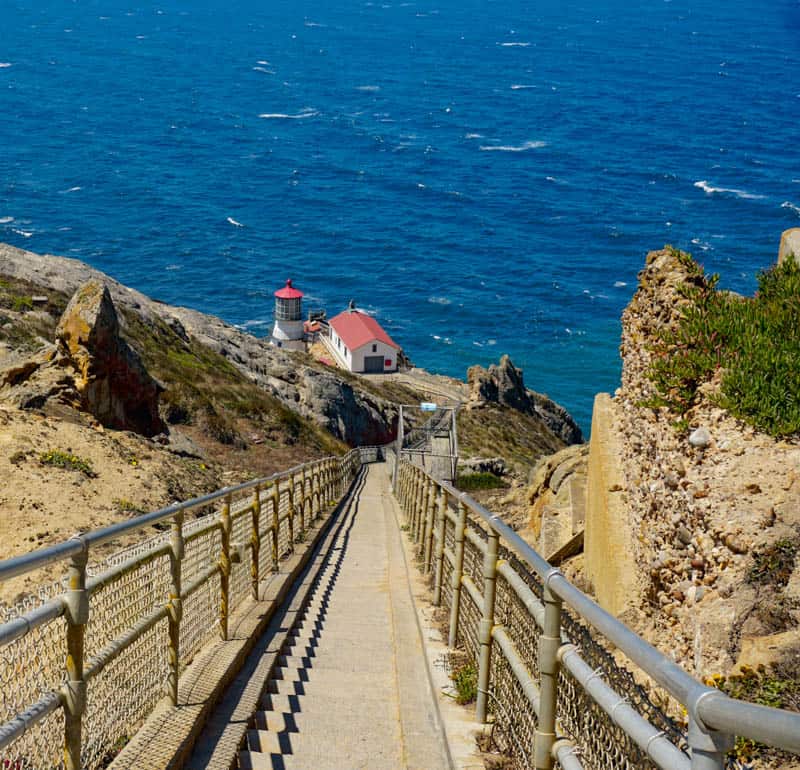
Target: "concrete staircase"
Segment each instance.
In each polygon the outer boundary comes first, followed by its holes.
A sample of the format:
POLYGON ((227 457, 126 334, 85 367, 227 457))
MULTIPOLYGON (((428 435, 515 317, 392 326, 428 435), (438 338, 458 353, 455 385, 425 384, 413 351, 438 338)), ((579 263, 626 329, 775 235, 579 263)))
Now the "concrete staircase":
POLYGON ((421 642, 409 591, 393 500, 385 492, 388 482, 384 468, 372 466, 351 521, 340 532, 312 590, 310 598, 282 648, 237 757, 241 770, 267 770, 369 768, 373 770, 397 770, 402 767, 435 770, 449 766, 436 710, 421 653, 421 642))

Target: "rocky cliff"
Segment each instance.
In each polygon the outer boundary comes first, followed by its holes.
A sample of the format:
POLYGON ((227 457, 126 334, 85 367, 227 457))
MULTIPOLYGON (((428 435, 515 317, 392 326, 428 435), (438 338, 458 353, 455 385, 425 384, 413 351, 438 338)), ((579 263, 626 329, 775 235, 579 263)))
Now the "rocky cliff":
POLYGON ((681 419, 659 403, 651 374, 658 334, 677 325, 688 300, 685 288, 697 282, 698 274, 686 256, 669 248, 648 254, 637 291, 622 317, 622 384, 611 401, 607 424, 621 450, 616 466, 623 480, 619 489, 630 539, 614 544, 621 554, 632 554, 639 590, 627 599, 626 618, 658 645, 697 675, 727 674, 734 666, 767 662, 797 665, 800 658, 800 575, 795 558, 800 542, 800 445, 796 438, 777 440, 743 423, 718 406, 719 373, 700 386, 697 400, 681 419))

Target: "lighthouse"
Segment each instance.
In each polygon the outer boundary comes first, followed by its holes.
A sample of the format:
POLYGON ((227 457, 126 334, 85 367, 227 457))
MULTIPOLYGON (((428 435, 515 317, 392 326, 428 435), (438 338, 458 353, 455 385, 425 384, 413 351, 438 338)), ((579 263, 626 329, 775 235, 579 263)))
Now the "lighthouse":
POLYGON ((275 346, 294 350, 305 350, 303 321, 302 316, 302 303, 303 293, 294 287, 291 279, 287 279, 285 286, 274 292, 275 301, 274 324, 270 342, 275 346))

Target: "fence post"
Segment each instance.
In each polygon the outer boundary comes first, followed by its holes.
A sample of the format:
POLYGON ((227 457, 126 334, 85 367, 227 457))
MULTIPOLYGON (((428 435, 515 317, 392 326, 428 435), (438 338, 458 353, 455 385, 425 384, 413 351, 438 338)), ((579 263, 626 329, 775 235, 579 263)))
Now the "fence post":
POLYGON ((464 544, 466 525, 466 505, 459 499, 458 506, 458 517, 454 534, 455 546, 454 561, 451 579, 452 583, 452 599, 448 643, 449 647, 455 648, 457 641, 460 609, 461 587, 463 572, 464 544))
POLYGON ((418 533, 419 513, 421 508, 422 484, 422 479, 418 471, 415 475, 412 504, 412 520, 411 524, 412 528, 412 537, 415 544, 418 539, 418 533))
POLYGON ((260 485, 256 485, 254 489, 252 516, 251 539, 251 583, 252 595, 254 599, 258 600, 258 590, 260 575, 260 563, 259 565, 261 543, 260 530, 259 531, 261 510, 260 493, 261 489, 260 485))
POLYGON ((315 499, 315 504, 312 503, 312 507, 313 515, 315 519, 322 514, 321 486, 321 478, 319 468, 315 468, 312 472, 312 488, 315 499), (316 484, 313 483, 316 478, 316 484))
POLYGON ((690 748, 691 770, 722 770, 725 766, 726 753, 735 746, 734 737, 725 733, 708 730, 697 715, 697 704, 709 693, 704 693, 688 706, 688 743, 690 748))
POLYGON ((423 479, 421 499, 421 505, 419 514, 417 540, 417 555, 424 559, 424 554, 426 538, 426 531, 428 519, 428 511, 430 499, 430 485, 427 480, 423 479))
POLYGON ((543 583, 543 600, 545 607, 544 626, 539 641, 540 699, 540 709, 539 718, 534 736, 534 769, 539 770, 551 770, 554 763, 552 748, 556 738, 555 732, 559 670, 558 651, 561 645, 561 616, 562 600, 549 588, 549 583, 554 575, 560 574, 559 569, 553 569, 546 577, 543 583))
POLYGON ((288 479, 288 511, 287 509, 288 527, 289 532, 288 535, 289 548, 291 552, 294 552, 295 539, 295 529, 294 525, 295 509, 294 499, 295 495, 295 479, 293 474, 291 474, 288 479))
POLYGON ((279 565, 279 533, 280 525, 279 514, 280 498, 279 479, 273 482, 272 507, 272 556, 273 572, 277 572, 279 565))
POLYGON ((484 587, 483 596, 484 600, 482 618, 479 629, 479 641, 480 645, 477 692, 476 715, 477 721, 483 723, 487 721, 489 683, 491 663, 492 631, 494 624, 494 617, 499 535, 492 530, 488 533, 487 546, 483 567, 484 587))
POLYGON ((176 513, 171 522, 170 543, 170 567, 171 581, 169 597, 168 621, 169 627, 169 648, 168 653, 169 671, 167 683, 167 692, 171 706, 176 706, 178 701, 178 687, 180 656, 180 625, 182 617, 182 560, 184 556, 184 543, 183 534, 184 512, 181 510, 176 513))
POLYGON ((441 602, 442 580, 444 555, 444 546, 446 527, 446 519, 447 493, 445 489, 441 487, 438 511, 438 523, 437 542, 435 558, 435 577, 433 603, 436 606, 440 606, 441 602))
POLYGON ((228 640, 228 630, 231 564, 230 543, 232 525, 230 512, 231 496, 226 494, 220 516, 221 532, 221 550, 219 559, 220 581, 220 605, 219 614, 220 632, 223 642, 228 640))
POLYGON ((429 488, 427 521, 425 545, 424 558, 424 569, 425 573, 429 574, 432 567, 432 554, 434 535, 434 526, 438 510, 436 488, 435 482, 431 481, 429 488))
POLYGON ((66 668, 67 680, 63 686, 64 706, 64 755, 66 770, 81 770, 82 722, 87 702, 87 685, 84 679, 84 651, 85 629, 89 616, 89 597, 86 587, 86 566, 88 558, 88 550, 84 543, 84 550, 71 559, 68 578, 69 587, 65 599, 65 615, 67 623, 66 636, 67 649, 66 668))

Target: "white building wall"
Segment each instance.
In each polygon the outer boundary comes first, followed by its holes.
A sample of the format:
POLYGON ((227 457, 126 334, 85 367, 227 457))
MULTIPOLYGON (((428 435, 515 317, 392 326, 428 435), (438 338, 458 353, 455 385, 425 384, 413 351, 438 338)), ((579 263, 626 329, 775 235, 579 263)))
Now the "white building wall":
POLYGON ((378 340, 374 340, 358 348, 352 352, 351 372, 363 372, 365 367, 364 362, 365 357, 381 355, 384 360, 384 371, 395 371, 397 368, 397 351, 392 347, 378 340), (391 366, 386 367, 385 363, 387 360, 391 361, 391 366))
POLYGON ((350 371, 356 373, 364 373, 364 357, 381 355, 384 361, 384 371, 389 372, 397 370, 397 357, 398 351, 381 341, 374 340, 352 351, 348 349, 333 327, 330 327, 329 345, 341 362, 350 371), (392 361, 390 366, 385 365, 386 360, 392 361), (375 351, 372 350, 375 345, 375 351))

